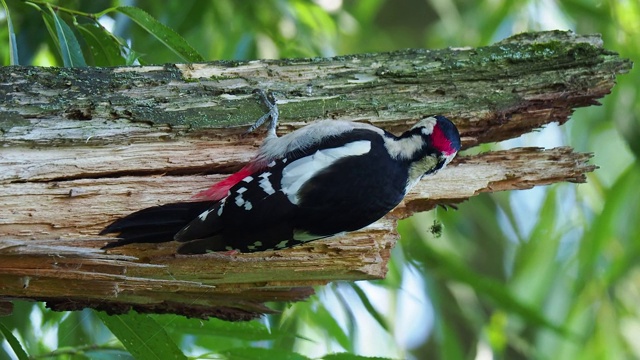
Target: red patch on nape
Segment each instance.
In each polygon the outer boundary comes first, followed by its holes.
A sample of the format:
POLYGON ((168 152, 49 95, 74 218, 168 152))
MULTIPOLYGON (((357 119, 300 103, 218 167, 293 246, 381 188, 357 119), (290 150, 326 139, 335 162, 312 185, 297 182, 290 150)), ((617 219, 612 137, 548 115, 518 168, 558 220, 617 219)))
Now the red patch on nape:
POLYGON ((448 156, 456 152, 456 149, 453 148, 451 142, 442 130, 438 124, 436 124, 433 129, 433 131, 431 136, 432 144, 435 148, 443 153, 448 156))
POLYGON ((215 184, 208 189, 200 192, 195 195, 194 194, 194 198, 201 198, 207 200, 217 201, 227 196, 229 189, 246 177, 254 173, 253 164, 248 164, 241 169, 237 172, 231 175, 225 179, 215 184))

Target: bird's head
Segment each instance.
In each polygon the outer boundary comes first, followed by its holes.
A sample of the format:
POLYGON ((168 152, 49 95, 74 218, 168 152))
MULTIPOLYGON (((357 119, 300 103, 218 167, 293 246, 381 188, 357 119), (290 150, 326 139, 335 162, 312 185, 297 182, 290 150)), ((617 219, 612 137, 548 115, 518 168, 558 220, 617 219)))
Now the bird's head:
POLYGON ((455 125, 444 116, 437 115, 424 118, 415 125, 408 131, 401 135, 398 142, 401 146, 397 146, 403 150, 397 152, 402 156, 399 156, 409 161, 409 174, 407 190, 414 186, 423 176, 435 173, 444 167, 455 157, 461 146, 460 141, 459 133, 455 125))
POLYGON ((443 166, 449 163, 460 149, 461 145, 459 132, 455 124, 445 117, 440 115, 425 117, 412 127, 411 132, 415 133, 419 131, 431 152, 436 154, 444 160, 443 166))

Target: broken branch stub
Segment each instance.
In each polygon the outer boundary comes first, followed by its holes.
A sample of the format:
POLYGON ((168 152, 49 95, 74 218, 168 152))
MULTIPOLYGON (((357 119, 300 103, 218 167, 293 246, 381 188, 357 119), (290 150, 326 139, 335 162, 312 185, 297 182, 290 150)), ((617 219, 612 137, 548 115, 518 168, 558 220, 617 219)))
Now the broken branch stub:
POLYGON ((0 299, 28 299, 46 301, 50 307, 61 310, 88 307, 119 313, 132 308, 144 312, 168 312, 197 317, 211 316, 241 321, 269 311, 264 302, 301 300, 312 293, 311 286, 336 281, 384 278, 388 256, 397 239, 396 220, 443 203, 461 202, 478 193, 526 188, 563 181, 582 182, 594 166, 588 164, 589 155, 577 153, 568 148, 547 149, 525 148, 458 157, 447 169, 420 183, 394 211, 373 225, 347 235, 314 242, 288 250, 238 255, 177 256, 175 243, 132 245, 107 251, 98 250, 109 240, 96 234, 115 218, 146 207, 188 199, 249 161, 260 142, 260 135, 240 136, 264 111, 251 93, 256 87, 277 93, 282 120, 279 133, 290 132, 308 122, 328 118, 370 122, 393 132, 401 132, 425 115, 444 114, 459 126, 464 147, 516 137, 551 122, 565 123, 574 108, 594 104, 612 89, 616 75, 628 71, 632 63, 603 48, 598 36, 582 36, 564 31, 518 35, 491 46, 471 49, 416 50, 315 59, 295 59, 136 67, 67 69, 20 67, 1 67, 0 144, 0 299))

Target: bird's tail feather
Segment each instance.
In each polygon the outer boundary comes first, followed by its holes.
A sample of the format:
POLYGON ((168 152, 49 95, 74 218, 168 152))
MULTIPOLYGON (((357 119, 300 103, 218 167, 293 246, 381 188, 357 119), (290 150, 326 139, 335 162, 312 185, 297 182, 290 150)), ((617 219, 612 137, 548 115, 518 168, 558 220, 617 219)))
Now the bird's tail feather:
POLYGON ((114 233, 118 233, 118 240, 107 244, 102 249, 112 248, 133 243, 156 243, 172 241, 175 234, 190 222, 196 217, 213 206, 217 201, 202 201, 198 202, 191 202, 173 203, 147 208, 128 215, 115 221, 100 232, 100 235, 114 233))

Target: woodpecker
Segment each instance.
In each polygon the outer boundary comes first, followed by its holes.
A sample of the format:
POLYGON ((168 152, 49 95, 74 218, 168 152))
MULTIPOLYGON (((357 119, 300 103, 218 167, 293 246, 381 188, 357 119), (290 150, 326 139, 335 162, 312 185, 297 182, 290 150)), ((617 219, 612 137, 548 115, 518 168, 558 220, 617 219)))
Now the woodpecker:
POLYGON ((251 127, 250 132, 270 119, 267 135, 256 156, 242 169, 197 195, 201 201, 174 203, 143 209, 117 220, 105 228, 100 234, 118 233, 118 240, 107 244, 104 249, 135 243, 164 242, 173 240, 184 243, 177 251, 183 254, 201 254, 214 251, 251 252, 284 249, 315 240, 360 229, 378 220, 398 205, 410 189, 425 176, 433 174, 447 165, 460 149, 460 140, 457 128, 450 120, 441 115, 425 117, 399 137, 370 124, 333 120, 318 121, 280 137, 275 134, 279 115, 274 94, 256 90, 259 96, 270 110, 251 127))

